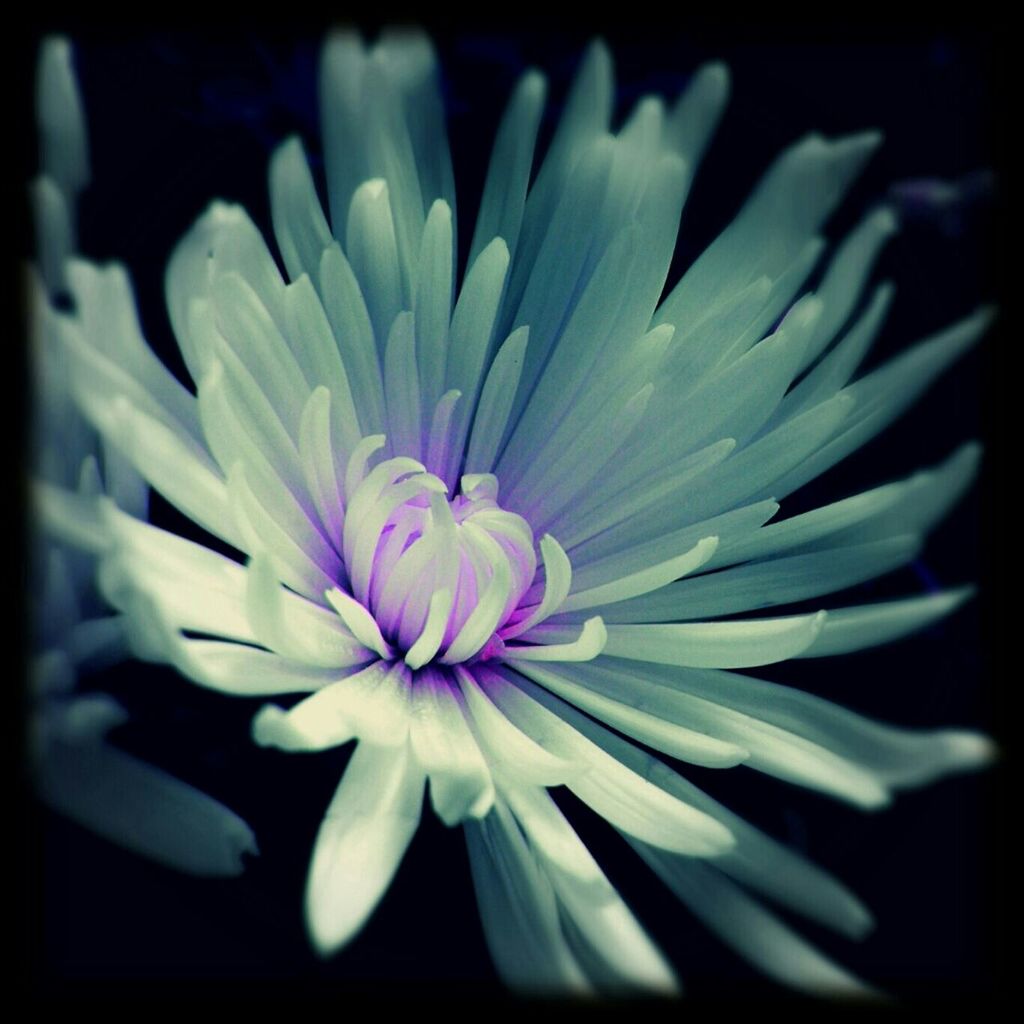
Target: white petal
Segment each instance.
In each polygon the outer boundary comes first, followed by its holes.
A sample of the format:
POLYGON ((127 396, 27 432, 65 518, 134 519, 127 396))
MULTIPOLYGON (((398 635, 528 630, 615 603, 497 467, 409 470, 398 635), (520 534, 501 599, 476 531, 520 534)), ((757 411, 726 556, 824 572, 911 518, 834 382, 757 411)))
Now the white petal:
POLYGON ((385 659, 394 657, 394 651, 381 634, 380 629, 370 612, 354 598, 335 587, 326 591, 325 596, 341 617, 347 628, 362 644, 385 659))
POLYGON ((541 685, 602 721, 652 748, 677 758, 708 767, 733 767, 749 758, 749 752, 742 747, 639 709, 641 700, 631 692, 620 701, 593 691, 584 681, 584 676, 575 677, 569 666, 554 670, 544 669, 527 663, 516 665, 519 671, 541 685))
POLYGON ((465 831, 471 869, 487 944, 501 978, 514 989, 533 995, 592 992, 592 987, 568 946, 560 922, 558 905, 551 882, 527 844, 506 805, 499 800, 493 813, 481 822, 467 821, 465 831))
POLYGON ((443 673, 426 670, 417 675, 412 695, 410 742, 414 756, 429 777, 432 804, 437 814, 446 825, 452 826, 468 818, 482 818, 491 811, 495 794, 490 772, 464 716, 461 706, 461 695, 456 697, 443 673))
POLYGON ((509 785, 503 787, 503 792, 531 845, 540 856, 561 906, 569 945, 597 990, 610 993, 632 991, 675 993, 678 989, 674 973, 546 792, 509 785))
POLYGON ((589 712, 591 702, 599 709, 594 714, 655 747, 670 752, 666 744, 691 742, 695 756, 684 755, 686 759, 705 764, 701 758, 746 755, 741 759, 751 768, 845 799, 861 807, 871 809, 886 805, 890 798, 885 781, 854 757, 848 758, 833 751, 826 736, 811 734, 783 718, 776 726, 776 716, 748 702, 738 712, 735 701, 717 701, 713 685, 694 692, 678 679, 692 679, 696 673, 645 665, 641 668, 626 661, 604 658, 586 665, 564 666, 550 678, 539 677, 540 682, 559 693, 563 687, 558 675, 578 684, 563 695, 589 712), (690 737, 678 728, 697 731, 704 736, 690 737), (717 752, 707 740, 708 736, 721 744, 717 752), (731 749, 722 751, 721 743, 731 749))
POLYGON ((456 665, 454 670, 464 697, 469 722, 482 747, 489 763, 497 765, 507 772, 512 772, 522 783, 541 786, 561 785, 570 777, 581 773, 585 769, 580 763, 559 756, 544 748, 515 726, 487 697, 485 685, 489 676, 485 669, 478 683, 475 672, 456 665))
POLYGON ((404 747, 409 728, 409 678, 400 669, 382 662, 376 662, 360 670, 336 670, 330 683, 286 711, 273 705, 265 705, 252 722, 252 737, 258 744, 290 751, 316 751, 340 745, 355 737, 376 747, 404 747))
POLYGON ((316 667, 339 668, 361 664, 373 659, 373 652, 362 646, 332 612, 281 587, 266 555, 259 554, 252 557, 246 575, 246 608, 258 642, 282 655, 316 667))
POLYGON ((306 891, 306 920, 313 943, 320 954, 326 956, 350 940, 363 925, 387 889, 420 821, 422 802, 423 776, 407 748, 385 748, 359 743, 321 825, 315 844, 306 891))
POLYGON ((733 846, 731 833, 684 803, 672 799, 602 751, 562 718, 575 714, 564 703, 522 677, 501 668, 500 675, 487 674, 488 694, 510 719, 544 747, 562 756, 582 760, 591 770, 566 783, 574 793, 604 818, 630 833, 662 847, 697 856, 714 856, 733 846))
POLYGON ((607 634, 603 621, 598 615, 586 620, 578 634, 573 627, 549 627, 542 625, 534 628, 521 638, 526 641, 533 641, 538 646, 509 646, 506 650, 506 659, 513 663, 517 661, 588 661, 598 656, 606 646, 607 634))
MULTIPOLYGON (((606 678, 595 678, 595 667, 581 665, 576 673, 587 676, 591 686, 614 695, 623 678, 632 679, 638 691, 663 694, 666 687, 735 710, 797 736, 871 774, 880 785, 893 788, 919 785, 952 771, 973 769, 992 756, 993 746, 987 738, 965 731, 946 729, 932 730, 904 729, 880 723, 802 691, 730 672, 646 666, 636 672, 628 663, 605 661, 611 671, 606 678)), ((673 697, 658 706, 662 714, 672 717, 673 697)), ((693 709, 679 705, 676 714, 683 716, 693 715, 693 709)), ((771 770, 752 760, 751 766, 771 770)))
POLYGON ((508 640, 516 637, 542 622, 562 606, 570 590, 572 579, 572 566, 564 551, 554 538, 546 534, 541 538, 540 545, 545 574, 543 594, 541 601, 532 611, 521 620, 513 625, 502 630, 501 635, 503 640, 508 640))

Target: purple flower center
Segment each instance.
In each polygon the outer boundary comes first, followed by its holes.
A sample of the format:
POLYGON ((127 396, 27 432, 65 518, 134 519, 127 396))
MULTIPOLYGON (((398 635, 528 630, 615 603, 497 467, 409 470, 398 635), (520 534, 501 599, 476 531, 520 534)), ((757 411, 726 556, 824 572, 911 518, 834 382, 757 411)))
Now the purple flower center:
POLYGON ((414 669, 434 660, 447 665, 495 657, 504 647, 496 632, 510 621, 533 582, 537 565, 532 529, 522 517, 501 508, 497 503, 498 480, 488 473, 462 476, 460 493, 449 501, 444 483, 411 460, 391 459, 374 468, 354 490, 345 519, 343 546, 351 596, 371 614, 385 642, 414 669))

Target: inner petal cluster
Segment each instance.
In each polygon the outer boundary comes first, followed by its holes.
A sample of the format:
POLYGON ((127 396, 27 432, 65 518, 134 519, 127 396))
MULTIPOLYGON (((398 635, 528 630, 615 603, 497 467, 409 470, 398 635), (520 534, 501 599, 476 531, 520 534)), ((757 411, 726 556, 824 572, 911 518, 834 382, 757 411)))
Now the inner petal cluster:
MULTIPOLYGON (((523 518, 498 506, 498 480, 491 474, 463 475, 459 494, 449 501, 445 483, 413 459, 398 457, 377 465, 352 491, 341 539, 350 595, 371 616, 386 648, 379 652, 387 658, 401 658, 414 670, 434 660, 448 666, 494 655, 503 647, 497 632, 512 618, 533 582, 537 566, 532 529, 523 518)), ((353 613, 344 603, 338 609, 346 618, 353 613)))

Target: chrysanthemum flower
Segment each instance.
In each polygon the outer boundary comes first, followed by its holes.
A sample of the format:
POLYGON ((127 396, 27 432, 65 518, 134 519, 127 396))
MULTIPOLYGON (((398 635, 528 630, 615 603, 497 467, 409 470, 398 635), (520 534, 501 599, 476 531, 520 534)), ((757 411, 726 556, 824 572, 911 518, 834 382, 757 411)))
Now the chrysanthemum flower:
MULTIPOLYGON (((84 548, 103 548, 108 539, 84 522, 68 544, 40 534, 33 537, 33 646, 31 664, 32 711, 29 724, 29 752, 38 795, 47 805, 108 840, 173 868, 202 876, 238 875, 243 869, 242 854, 256 852, 251 828, 227 807, 179 779, 105 742, 108 733, 127 719, 126 711, 109 693, 75 691, 76 681, 129 657, 124 616, 115 613, 96 591, 96 561, 84 548)), ((45 40, 39 58, 37 102, 41 133, 41 172, 31 187, 37 227, 39 269, 30 271, 28 282, 35 397, 33 431, 34 475, 43 487, 75 493, 87 501, 103 494, 132 516, 146 518, 148 490, 143 479, 114 447, 102 441, 74 407, 53 304, 65 291, 67 261, 75 249, 76 201, 89 176, 85 129, 66 39, 45 40)), ((118 318, 135 316, 130 290, 109 294, 102 321, 79 326, 91 343, 102 347, 118 318)))
POLYGON ((257 743, 297 752, 357 743, 316 839, 305 901, 310 937, 328 954, 355 936, 388 886, 420 821, 425 795, 446 825, 464 824, 487 942, 504 979, 529 991, 675 990, 675 973, 607 879, 548 790, 562 786, 606 820, 709 927, 774 978, 814 991, 858 991, 860 983, 805 942, 760 902, 761 897, 851 936, 870 926, 868 911, 838 882, 726 810, 658 756, 723 770, 741 764, 869 809, 887 805, 894 791, 985 762, 991 744, 970 731, 907 732, 870 721, 811 695, 736 672, 795 658, 825 658, 897 639, 954 610, 965 591, 794 614, 776 607, 822 597, 903 565, 972 479, 979 450, 968 444, 936 468, 777 522, 780 501, 878 434, 983 332, 991 314, 979 311, 867 375, 856 374, 892 299, 886 284, 864 293, 876 255, 896 225, 890 209, 875 209, 834 249, 812 294, 806 283, 823 258, 819 231, 880 140, 870 132, 833 140, 809 135, 779 156, 733 222, 671 289, 665 288, 686 190, 727 100, 728 73, 707 65, 673 106, 647 96, 613 133, 611 59, 600 43, 588 51, 550 147, 532 173, 546 83, 536 71, 523 76, 499 127, 464 276, 457 280, 455 193, 434 55, 425 37, 401 32, 368 49, 352 34, 328 40, 320 69, 327 212, 298 138, 284 143, 270 162, 271 211, 283 275, 264 236, 242 208, 216 201, 172 253, 166 275, 167 308, 195 393, 160 365, 132 320, 120 314, 102 349, 89 326, 124 310, 121 272, 73 260, 67 271, 76 311, 61 321, 73 389, 84 416, 170 503, 237 554, 235 558, 138 520, 110 502, 46 490, 47 524, 65 537, 95 526, 103 595, 127 617, 134 651, 213 689, 248 697, 311 694, 293 704, 266 703, 252 725, 257 743))

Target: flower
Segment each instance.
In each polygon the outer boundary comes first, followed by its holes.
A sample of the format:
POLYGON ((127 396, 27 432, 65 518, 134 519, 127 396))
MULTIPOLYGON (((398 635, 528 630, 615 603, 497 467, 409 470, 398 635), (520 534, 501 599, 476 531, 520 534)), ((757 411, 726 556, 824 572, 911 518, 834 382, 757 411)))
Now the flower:
MULTIPOLYGON (((915 540, 968 483, 978 453, 968 446, 936 472, 767 527, 774 503, 880 430, 985 326, 976 314, 883 370, 845 387, 889 300, 884 287, 857 311, 859 291, 893 220, 885 209, 870 215, 837 252, 816 295, 796 299, 821 250, 814 234, 877 139, 804 140, 779 159, 753 202, 656 312, 689 173, 725 100, 723 69, 708 67, 667 122, 657 101, 644 101, 616 140, 604 135, 610 86, 607 53, 595 46, 522 215, 543 86, 533 74, 518 88, 500 134, 466 275, 452 312, 454 201, 429 48, 420 38, 390 37, 368 58, 354 37, 336 37, 325 52, 325 144, 334 241, 298 143, 285 143, 271 164, 272 213, 289 284, 242 210, 217 203, 175 251, 168 273, 168 306, 199 400, 158 367, 134 336, 115 362, 102 359, 70 318, 63 327, 84 415, 176 506, 250 559, 246 566, 99 504, 50 495, 50 519, 92 518, 115 539, 99 571, 102 592, 129 617, 135 650, 210 686, 248 694, 316 690, 289 710, 271 704, 254 721, 257 741, 293 750, 359 741, 313 854, 307 909, 314 942, 330 951, 355 933, 389 881, 418 820, 425 777, 440 818, 465 823, 489 942, 504 976, 528 987, 672 987, 673 976, 544 789, 563 784, 624 833, 699 915, 768 971, 808 988, 854 986, 855 980, 811 951, 728 880, 733 878, 853 934, 867 925, 865 910, 839 885, 736 820, 596 719, 667 755, 720 768, 741 762, 870 807, 886 802, 891 789, 985 760, 988 743, 970 733, 900 734, 801 695, 723 671, 884 641, 949 611, 959 594, 884 607, 752 620, 729 616, 838 590, 913 558, 915 540), (754 922, 773 937, 754 944, 754 922)), ((104 312, 98 272, 77 264, 78 321, 104 312)))
MULTIPOLYGON (((251 828, 224 805, 173 776, 104 742, 108 732, 125 722, 128 713, 110 693, 75 693, 76 681, 128 657, 124 617, 110 610, 95 589, 95 553, 108 543, 103 531, 73 528, 68 544, 40 534, 33 537, 33 648, 30 683, 35 700, 29 727, 31 760, 37 791, 44 803, 104 838, 173 868, 202 876, 236 875, 243 870, 242 854, 257 852, 251 828)), ((89 177, 85 128, 66 39, 48 38, 40 49, 38 97, 42 160, 41 173, 32 186, 39 250, 39 272, 31 271, 28 284, 35 375, 34 474, 43 489, 56 488, 86 501, 103 494, 134 517, 145 519, 148 493, 142 477, 109 445, 102 442, 77 411, 72 400, 53 305, 66 290, 65 270, 74 252, 76 199, 89 177)), ((81 323, 83 333, 103 351, 104 336, 119 319, 128 324, 135 313, 130 288, 113 272, 101 323, 81 323)))

